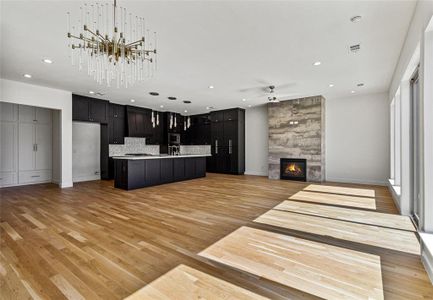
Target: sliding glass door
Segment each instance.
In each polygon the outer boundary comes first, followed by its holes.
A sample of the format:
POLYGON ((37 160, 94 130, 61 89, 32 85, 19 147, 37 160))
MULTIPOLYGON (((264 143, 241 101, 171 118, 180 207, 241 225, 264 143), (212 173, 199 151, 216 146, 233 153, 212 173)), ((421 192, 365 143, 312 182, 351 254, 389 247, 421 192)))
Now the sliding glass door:
POLYGON ((421 177, 420 179, 421 171, 421 163, 420 159, 421 155, 420 146, 420 138, 421 134, 420 129, 420 93, 418 69, 414 74, 411 80, 411 121, 412 155, 412 162, 411 173, 412 182, 411 201, 412 215, 414 220, 419 227, 419 223, 421 208, 421 177))

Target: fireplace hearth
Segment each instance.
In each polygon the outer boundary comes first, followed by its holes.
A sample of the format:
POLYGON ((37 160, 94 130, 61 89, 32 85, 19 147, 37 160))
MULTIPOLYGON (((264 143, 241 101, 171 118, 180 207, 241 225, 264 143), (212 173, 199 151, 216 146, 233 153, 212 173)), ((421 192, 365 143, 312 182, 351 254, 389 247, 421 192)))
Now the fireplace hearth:
POLYGON ((281 158, 280 161, 280 179, 288 180, 305 181, 307 180, 307 163, 306 159, 285 158, 281 158))

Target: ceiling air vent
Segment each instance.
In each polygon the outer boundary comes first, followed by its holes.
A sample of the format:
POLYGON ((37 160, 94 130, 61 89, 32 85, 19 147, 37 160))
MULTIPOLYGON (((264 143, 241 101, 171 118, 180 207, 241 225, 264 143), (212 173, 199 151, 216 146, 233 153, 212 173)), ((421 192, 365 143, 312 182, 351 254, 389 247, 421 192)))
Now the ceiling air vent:
POLYGON ((356 45, 351 45, 349 48, 350 52, 353 53, 357 53, 360 49, 360 44, 354 44, 356 45))

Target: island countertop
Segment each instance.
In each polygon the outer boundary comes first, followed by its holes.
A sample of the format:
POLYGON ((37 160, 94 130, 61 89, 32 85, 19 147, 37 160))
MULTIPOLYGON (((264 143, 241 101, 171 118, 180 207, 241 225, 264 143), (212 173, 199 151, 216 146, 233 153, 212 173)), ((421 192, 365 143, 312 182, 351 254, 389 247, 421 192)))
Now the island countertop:
POLYGON ((121 160, 141 160, 158 159, 177 158, 184 158, 203 157, 208 157, 212 155, 210 154, 192 154, 190 155, 146 155, 136 156, 132 155, 120 156, 115 156, 111 157, 114 159, 121 160))

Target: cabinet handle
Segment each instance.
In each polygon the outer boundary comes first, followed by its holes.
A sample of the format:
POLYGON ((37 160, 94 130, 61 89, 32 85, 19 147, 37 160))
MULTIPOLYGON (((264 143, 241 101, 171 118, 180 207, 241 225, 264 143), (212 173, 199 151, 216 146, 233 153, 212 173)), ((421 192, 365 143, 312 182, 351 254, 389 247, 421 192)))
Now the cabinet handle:
POLYGON ((35 175, 31 176, 33 178, 37 178, 41 176, 39 175, 35 175))
POLYGON ((38 151, 38 144, 35 144, 35 151, 38 151))
POLYGON ((215 153, 218 154, 218 140, 215 140, 215 153))

